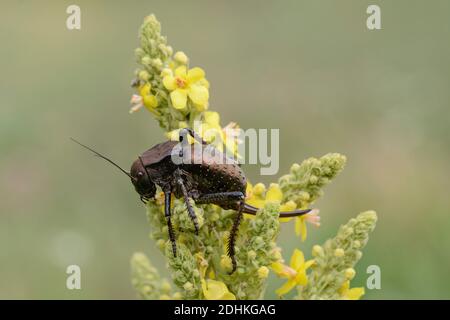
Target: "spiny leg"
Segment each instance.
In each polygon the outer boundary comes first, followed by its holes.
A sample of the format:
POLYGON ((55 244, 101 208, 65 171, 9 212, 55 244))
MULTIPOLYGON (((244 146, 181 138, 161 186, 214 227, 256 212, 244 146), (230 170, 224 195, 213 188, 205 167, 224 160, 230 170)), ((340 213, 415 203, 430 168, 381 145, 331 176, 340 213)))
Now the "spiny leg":
POLYGON ((198 235, 199 231, 198 221, 194 210, 189 200, 189 196, 187 190, 181 177, 178 177, 176 181, 177 183, 180 187, 185 203, 189 216, 191 219, 194 225, 195 229, 195 234, 198 235))
POLYGON ((229 235, 227 252, 232 262, 232 270, 230 274, 234 273, 237 267, 237 264, 235 254, 235 244, 239 226, 243 216, 243 211, 242 213, 244 202, 243 204, 243 200, 239 205, 239 209, 233 223, 233 225, 229 235))
POLYGON ((238 209, 237 214, 235 217, 232 228, 229 235, 227 253, 230 258, 232 262, 232 270, 230 274, 234 273, 237 267, 237 264, 235 256, 235 245, 236 239, 238 232, 239 226, 243 216, 243 212, 245 205, 245 196, 242 192, 238 191, 231 191, 229 192, 225 192, 205 194, 200 195, 194 198, 195 202, 199 204, 220 203, 228 203, 233 202, 237 203, 238 209))
POLYGON ((171 241, 172 249, 174 257, 176 257, 176 251, 177 253, 176 246, 175 236, 171 220, 171 207, 170 209, 171 203, 171 192, 169 191, 164 192, 165 198, 165 216, 168 228, 168 233, 170 241, 171 241))

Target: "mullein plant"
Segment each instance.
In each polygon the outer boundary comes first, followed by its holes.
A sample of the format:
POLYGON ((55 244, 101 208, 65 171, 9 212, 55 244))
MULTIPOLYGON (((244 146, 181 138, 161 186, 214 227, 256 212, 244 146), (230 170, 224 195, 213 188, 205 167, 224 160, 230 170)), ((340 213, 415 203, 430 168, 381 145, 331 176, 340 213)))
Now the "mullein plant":
MULTIPOLYGON (((195 229, 182 200, 172 198, 173 223, 177 234, 177 256, 173 255, 163 210, 164 197, 162 191, 146 204, 147 215, 151 228, 151 237, 165 258, 171 275, 171 281, 162 278, 157 270, 143 253, 135 253, 131 259, 132 283, 142 299, 211 299, 215 300, 252 299, 263 299, 268 276, 271 271, 286 281, 276 292, 280 298, 292 291, 296 292, 295 299, 360 299, 364 293, 363 287, 350 288, 350 282, 356 274, 354 266, 361 257, 361 250, 366 245, 369 233, 374 229, 377 217, 374 211, 363 212, 340 228, 337 235, 322 245, 315 245, 308 261, 300 249, 295 249, 288 263, 284 261, 281 248, 276 243, 280 224, 295 219, 295 234, 304 242, 307 236, 307 224, 320 225, 318 209, 300 217, 279 219, 278 212, 309 208, 323 193, 323 188, 341 172, 346 162, 346 157, 336 153, 331 153, 319 158, 310 158, 299 164, 292 165, 289 173, 267 187, 261 183, 247 185, 246 202, 260 209, 256 216, 244 216, 235 245, 237 268, 231 275, 232 263, 227 254, 227 241, 236 212, 213 205, 193 205, 199 224, 199 234, 195 235, 195 229)), ((233 122, 222 128, 219 114, 209 109, 209 85, 203 69, 191 66, 187 55, 181 51, 174 52, 162 35, 160 24, 153 14, 145 18, 139 32, 140 44, 135 53, 140 68, 136 70, 133 83, 136 93, 132 96, 130 114, 142 109, 147 109, 165 132, 168 139, 177 139, 179 129, 187 127, 192 128, 205 140, 221 150, 237 154, 238 148, 234 133, 238 126, 233 122)))

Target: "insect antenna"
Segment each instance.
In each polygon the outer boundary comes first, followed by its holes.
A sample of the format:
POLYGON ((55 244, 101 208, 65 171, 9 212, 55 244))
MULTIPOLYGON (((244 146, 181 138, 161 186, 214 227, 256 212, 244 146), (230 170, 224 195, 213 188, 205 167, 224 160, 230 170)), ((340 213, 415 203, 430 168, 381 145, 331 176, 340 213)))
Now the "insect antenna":
POLYGON ((122 168, 120 166, 110 159, 91 148, 81 143, 73 138, 70 138, 72 141, 83 147, 92 152, 97 156, 105 160, 117 168, 126 175, 133 180, 135 180, 136 179, 132 177, 131 174, 122 168))

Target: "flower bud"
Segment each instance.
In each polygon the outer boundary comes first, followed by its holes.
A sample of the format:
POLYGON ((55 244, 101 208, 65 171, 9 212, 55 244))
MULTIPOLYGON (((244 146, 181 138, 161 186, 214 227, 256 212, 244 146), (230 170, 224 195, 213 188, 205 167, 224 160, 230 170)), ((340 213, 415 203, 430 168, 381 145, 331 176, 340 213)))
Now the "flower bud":
POLYGON ((355 277, 356 271, 352 268, 347 268, 345 271, 345 276, 347 280, 351 280, 355 277))
POLYGON ((151 65, 156 68, 158 69, 162 68, 163 64, 161 60, 162 59, 157 58, 155 60, 154 58, 151 62, 151 65))
POLYGON ((266 190, 265 185, 263 183, 260 183, 256 184, 253 188, 253 194, 258 196, 262 196, 262 195, 266 190))
POLYGON ((221 256, 220 265, 223 270, 231 270, 232 268, 232 262, 230 258, 226 255, 223 255, 221 256))
POLYGON ((143 81, 148 81, 150 77, 149 73, 145 70, 140 70, 138 74, 138 78, 143 81))
POLYGON ((336 248, 338 249, 335 249, 334 253, 335 257, 343 257, 345 255, 345 251, 341 248, 336 248))
POLYGON ((311 184, 317 184, 317 183, 319 179, 317 176, 313 175, 309 178, 310 185, 311 184))
POLYGON ((310 200, 310 194, 308 192, 304 191, 300 191, 298 195, 298 198, 302 201, 306 202, 310 200))
POLYGON ((184 52, 180 51, 177 51, 174 56, 174 60, 179 63, 185 65, 188 63, 188 58, 184 52))
POLYGON ((268 277, 269 273, 269 269, 265 266, 263 266, 261 267, 257 270, 258 277, 261 279, 264 279, 268 277))
POLYGON ((188 281, 189 282, 186 282, 183 286, 183 288, 187 291, 189 291, 193 289, 194 287, 192 283, 188 281))
POLYGON ((169 56, 171 56, 173 53, 173 48, 170 46, 166 46, 165 48, 168 55, 169 56))
POLYGON ((164 250, 165 248, 165 241, 162 239, 158 239, 160 240, 157 240, 156 244, 157 246, 160 250, 164 250))
POLYGON ((323 248, 319 245, 314 245, 312 249, 312 255, 315 257, 319 257, 323 255, 324 253, 324 252, 323 248))
POLYGON ((146 55, 143 58, 142 56, 141 63, 142 65, 146 66, 150 66, 150 65, 152 62, 152 60, 150 56, 146 55))
POLYGON ((161 72, 161 77, 165 77, 171 75, 172 75, 172 70, 169 68, 164 68, 161 72))

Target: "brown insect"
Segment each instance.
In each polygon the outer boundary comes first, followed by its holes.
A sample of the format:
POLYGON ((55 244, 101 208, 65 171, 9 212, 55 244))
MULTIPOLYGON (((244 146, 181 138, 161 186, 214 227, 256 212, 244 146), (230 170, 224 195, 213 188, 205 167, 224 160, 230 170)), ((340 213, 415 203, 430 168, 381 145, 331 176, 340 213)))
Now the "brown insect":
MULTIPOLYGON (((180 131, 180 141, 167 141, 159 144, 142 153, 132 164, 130 172, 126 171, 105 156, 73 139, 72 140, 114 165, 129 177, 142 201, 145 202, 155 197, 157 185, 164 192, 165 200, 165 216, 168 228, 168 232, 174 256, 176 256, 176 246, 175 235, 171 221, 170 203, 172 195, 184 199, 187 211, 194 225, 196 235, 199 230, 197 217, 189 199, 193 199, 196 204, 215 204, 226 210, 231 209, 237 211, 229 237, 228 246, 228 254, 232 261, 233 267, 231 274, 236 270, 237 264, 235 257, 235 242, 239 226, 244 213, 255 215, 259 209, 245 203, 245 195, 247 183, 245 175, 237 161, 229 158, 212 145, 208 144, 191 129, 185 128, 180 131), (188 135, 192 136, 197 142, 201 144, 203 148, 195 148, 195 144, 187 143, 188 135)), ((280 217, 291 217, 303 215, 311 211, 310 209, 278 213, 280 217)))

